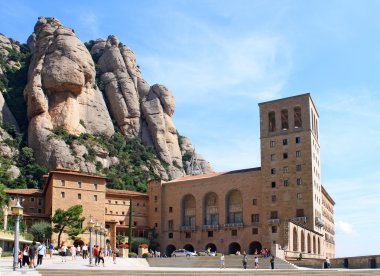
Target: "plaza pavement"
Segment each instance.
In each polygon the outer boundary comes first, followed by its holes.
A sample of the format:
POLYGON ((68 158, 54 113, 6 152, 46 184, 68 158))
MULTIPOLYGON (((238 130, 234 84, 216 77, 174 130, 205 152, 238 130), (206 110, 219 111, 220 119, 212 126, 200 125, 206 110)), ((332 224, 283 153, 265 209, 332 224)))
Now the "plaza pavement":
POLYGON ((43 265, 35 269, 23 268, 13 273, 12 266, 12 257, 4 257, 0 259, 0 276, 15 275, 25 275, 29 276, 40 275, 46 275, 59 276, 68 275, 72 276, 79 275, 90 275, 94 273, 101 276, 110 275, 193 275, 197 276, 204 275, 208 276, 221 274, 234 276, 241 275, 310 275, 318 276, 327 275, 357 276, 362 275, 380 275, 380 269, 374 269, 353 270, 341 269, 319 270, 309 269, 283 270, 255 269, 247 269, 247 270, 232 268, 218 269, 219 261, 217 258, 215 268, 189 268, 167 267, 150 267, 147 261, 141 258, 125 259, 118 258, 116 264, 113 265, 112 258, 105 257, 105 267, 102 266, 98 267, 94 265, 90 266, 87 260, 80 258, 73 260, 68 256, 66 262, 62 262, 60 256, 53 256, 53 258, 45 257, 43 265))

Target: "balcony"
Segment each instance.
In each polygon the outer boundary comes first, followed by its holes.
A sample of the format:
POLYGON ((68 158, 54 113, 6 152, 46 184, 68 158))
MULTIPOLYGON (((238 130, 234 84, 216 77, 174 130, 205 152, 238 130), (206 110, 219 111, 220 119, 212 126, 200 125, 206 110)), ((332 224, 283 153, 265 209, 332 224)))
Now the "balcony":
POLYGON ((223 225, 224 228, 227 229, 234 229, 243 228, 243 223, 241 222, 239 223, 228 223, 223 225))
POLYGON ((255 226, 260 226, 260 222, 259 221, 255 221, 250 223, 252 224, 250 225, 255 226))
POLYGON ((185 216, 195 216, 196 212, 196 209, 194 208, 188 208, 186 209, 185 210, 185 216))
POLYGON ((316 217, 315 220, 315 222, 316 226, 323 227, 324 226, 324 222, 323 221, 320 217, 316 217))
POLYGON ((182 231, 187 231, 185 232, 192 231, 196 231, 197 227, 194 225, 190 225, 186 226, 181 226, 180 229, 182 231))
POLYGON ((208 231, 209 230, 219 230, 219 224, 207 224, 202 226, 202 230, 208 231))
POLYGON ((307 221, 307 217, 303 216, 304 217, 294 217, 292 220, 295 222, 306 223, 307 221))
POLYGON ((279 225, 280 223, 280 219, 269 219, 268 222, 269 225, 279 225))

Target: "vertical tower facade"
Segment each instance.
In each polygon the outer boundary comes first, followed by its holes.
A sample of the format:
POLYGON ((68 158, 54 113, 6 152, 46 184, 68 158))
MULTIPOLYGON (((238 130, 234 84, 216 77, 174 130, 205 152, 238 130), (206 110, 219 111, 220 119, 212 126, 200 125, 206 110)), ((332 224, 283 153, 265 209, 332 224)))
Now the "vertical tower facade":
MULTIPOLYGON (((298 223, 321 234, 323 224, 322 215, 322 195, 320 165, 320 150, 318 126, 319 122, 319 115, 309 93, 297 96, 261 103, 259 104, 260 112, 261 166, 263 182, 262 195, 264 215, 267 219, 268 243, 287 244, 286 237, 288 236, 283 222, 290 221, 298 223)), ((313 251, 304 247, 303 252, 313 251)), ((304 246, 311 244, 306 242, 304 246)))

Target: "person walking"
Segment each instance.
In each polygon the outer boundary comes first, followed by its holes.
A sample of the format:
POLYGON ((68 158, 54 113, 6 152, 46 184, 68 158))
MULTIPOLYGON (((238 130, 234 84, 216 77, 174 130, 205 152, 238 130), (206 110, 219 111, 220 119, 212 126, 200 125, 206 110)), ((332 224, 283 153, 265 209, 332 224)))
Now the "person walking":
POLYGON ((275 257, 272 255, 270 259, 270 263, 272 271, 274 269, 275 257))
POLYGON ((18 256, 18 263, 20 268, 22 268, 22 266, 23 252, 20 250, 19 249, 18 256))
POLYGON ((220 269, 225 268, 225 257, 223 253, 222 254, 220 258, 220 269))
POLYGON ((326 268, 329 269, 330 269, 331 265, 330 259, 327 257, 326 258, 326 268))
POLYGON ((99 266, 100 262, 101 260, 104 268, 105 265, 104 258, 104 252, 103 248, 100 248, 98 252, 97 259, 97 263, 99 266))
POLYGON ((87 259, 88 252, 88 248, 87 244, 84 244, 82 248, 82 255, 83 259, 87 259))
POLYGON ((67 247, 63 241, 61 247, 61 252, 62 262, 66 262, 67 251, 67 247))
POLYGON ((257 255, 254 260, 255 268, 256 269, 260 268, 259 267, 259 259, 257 255))
POLYGON ((54 248, 54 246, 52 242, 49 246, 49 251, 50 259, 51 259, 53 254, 54 248))
POLYGON ((97 245, 95 245, 93 251, 93 256, 95 260, 95 266, 97 266, 97 261, 99 250, 97 245))
POLYGON ((43 243, 39 245, 37 249, 37 266, 40 265, 42 265, 43 257, 45 256, 46 248, 45 244, 43 243))
POLYGON ((72 259, 73 260, 77 259, 76 258, 76 248, 74 245, 70 247, 70 251, 72 259))
POLYGON ((35 263, 35 259, 37 250, 36 242, 34 241, 33 241, 31 246, 29 248, 29 266, 30 268, 34 268, 36 267, 35 263))
POLYGON ((115 248, 112 252, 113 263, 116 264, 116 258, 117 256, 115 248))
POLYGON ((23 251, 22 262, 22 266, 25 266, 26 263, 29 267, 29 246, 25 245, 23 251))
POLYGON ((244 251, 243 257, 243 261, 242 259, 243 264, 243 268, 246 269, 247 267, 248 258, 245 252, 244 251))

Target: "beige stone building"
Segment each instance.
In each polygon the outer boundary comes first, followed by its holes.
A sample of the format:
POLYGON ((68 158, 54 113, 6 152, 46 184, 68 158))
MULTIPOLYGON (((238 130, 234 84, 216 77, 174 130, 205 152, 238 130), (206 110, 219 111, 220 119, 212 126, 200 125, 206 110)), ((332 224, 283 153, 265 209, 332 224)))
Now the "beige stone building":
MULTIPOLYGON (((22 197, 28 224, 49 217, 59 208, 66 209, 75 204, 82 204, 87 223, 90 216, 110 230, 108 238, 114 247, 117 234, 128 236, 129 224, 128 217, 131 201, 133 205, 133 237, 147 237, 152 228, 156 230, 162 251, 169 255, 173 250, 181 248, 200 251, 209 248, 213 251, 228 253, 245 252, 252 254, 264 248, 275 250, 283 247, 288 257, 297 257, 301 251, 304 257, 316 258, 335 257, 334 226, 334 202, 321 183, 319 128, 319 115, 309 93, 297 96, 266 102, 259 104, 260 114, 261 167, 195 176, 187 176, 167 182, 154 180, 148 183, 148 194, 107 189, 105 178, 62 169, 51 171, 46 179, 45 190, 9 190, 13 204, 17 196, 22 197)), ((83 242, 88 242, 88 232, 82 235, 83 242)))

